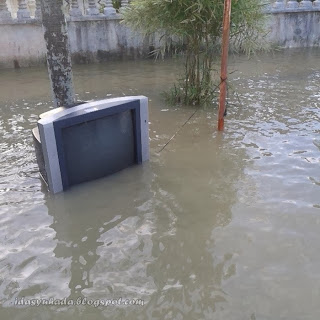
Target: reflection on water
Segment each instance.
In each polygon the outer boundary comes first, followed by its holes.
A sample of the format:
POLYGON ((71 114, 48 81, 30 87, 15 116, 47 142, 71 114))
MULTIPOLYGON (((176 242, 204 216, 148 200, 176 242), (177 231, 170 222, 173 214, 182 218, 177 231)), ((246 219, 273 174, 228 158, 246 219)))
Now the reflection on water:
POLYGON ((30 129, 36 125, 37 115, 51 107, 46 69, 28 69, 16 71, 0 71, 0 97, 1 105, 0 126, 0 240, 0 319, 259 319, 317 319, 320 315, 318 306, 320 267, 318 256, 320 245, 319 155, 320 147, 319 102, 320 50, 288 51, 254 59, 234 58, 231 64, 234 92, 230 91, 229 107, 225 134, 216 134, 216 109, 199 111, 163 152, 157 152, 194 110, 187 108, 166 108, 158 94, 169 86, 180 69, 177 61, 153 62, 127 62, 75 67, 75 81, 79 99, 98 99, 110 96, 144 94, 150 98, 150 115, 151 159, 149 163, 127 169, 110 177, 75 187, 66 193, 53 196, 44 192, 39 179, 32 144, 30 129), (143 299, 146 305, 131 307, 120 306, 98 307, 88 306, 14 307, 14 300, 21 297, 30 298, 115 299, 143 299))

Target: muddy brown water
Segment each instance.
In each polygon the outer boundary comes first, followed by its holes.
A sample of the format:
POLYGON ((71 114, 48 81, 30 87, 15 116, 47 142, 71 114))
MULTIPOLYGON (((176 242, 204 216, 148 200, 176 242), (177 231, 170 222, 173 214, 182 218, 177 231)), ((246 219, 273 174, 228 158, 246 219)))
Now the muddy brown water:
POLYGON ((135 166, 109 177, 75 187, 63 194, 53 196, 44 191, 38 175, 30 131, 36 124, 37 116, 51 106, 49 85, 46 68, 0 70, 0 306, 0 319, 226 319, 230 320, 319 319, 320 279, 320 135, 320 50, 292 50, 259 56, 249 60, 243 57, 233 57, 230 64, 231 84, 226 130, 222 135, 216 131, 217 108, 200 110, 161 153, 157 152, 193 112, 194 108, 166 107, 158 93, 169 87, 181 70, 178 60, 166 61, 113 62, 99 65, 75 66, 74 71, 75 84, 79 99, 92 99, 139 94, 147 95, 150 100, 150 128, 151 160, 142 166, 135 166), (29 306, 15 305, 23 298, 27 301, 34 299, 87 299, 83 305, 29 306), (108 305, 88 305, 100 300, 120 299, 143 299, 144 306, 108 305))

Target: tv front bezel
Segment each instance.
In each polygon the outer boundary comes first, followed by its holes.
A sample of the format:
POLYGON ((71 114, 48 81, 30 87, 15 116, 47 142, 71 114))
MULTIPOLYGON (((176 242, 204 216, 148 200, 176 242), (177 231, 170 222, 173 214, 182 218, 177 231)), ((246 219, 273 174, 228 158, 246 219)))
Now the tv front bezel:
POLYGON ((65 154, 65 148, 62 135, 63 129, 69 128, 86 122, 93 121, 128 111, 132 112, 133 120, 135 164, 142 164, 141 143, 141 130, 140 125, 141 121, 140 108, 140 103, 139 99, 119 105, 104 109, 91 110, 92 108, 76 111, 75 112, 53 121, 53 125, 55 134, 58 155, 63 189, 66 189, 72 186, 69 181, 67 169, 67 164, 65 154))

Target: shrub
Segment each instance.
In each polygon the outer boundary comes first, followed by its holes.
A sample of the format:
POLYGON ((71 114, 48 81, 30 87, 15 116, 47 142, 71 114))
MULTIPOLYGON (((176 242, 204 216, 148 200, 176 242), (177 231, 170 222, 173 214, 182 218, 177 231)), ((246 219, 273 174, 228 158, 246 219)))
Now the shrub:
MULTIPOLYGON (((160 34, 159 46, 155 53, 164 55, 172 52, 184 54, 185 59, 183 76, 166 96, 173 103, 194 104, 198 105, 212 101, 215 86, 213 82, 213 66, 214 60, 218 55, 222 27, 224 0, 132 0, 129 7, 124 12, 124 22, 132 28, 147 33, 155 33, 160 34)), ((260 48, 263 42, 259 41, 264 33, 264 16, 260 0, 232 0, 231 27, 231 38, 233 49, 250 53, 260 48)))

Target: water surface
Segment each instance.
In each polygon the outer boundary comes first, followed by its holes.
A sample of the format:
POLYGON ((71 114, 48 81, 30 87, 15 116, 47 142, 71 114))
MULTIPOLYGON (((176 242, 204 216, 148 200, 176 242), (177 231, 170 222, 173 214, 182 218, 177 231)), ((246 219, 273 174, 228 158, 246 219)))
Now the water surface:
POLYGON ((107 178, 74 187, 66 193, 53 196, 47 193, 39 180, 30 131, 35 125, 39 114, 52 107, 46 68, 0 70, 0 319, 198 319, 259 320, 290 319, 313 320, 319 318, 320 278, 320 178, 319 163, 320 139, 319 110, 320 50, 301 50, 280 52, 256 57, 249 61, 243 57, 234 57, 230 64, 231 76, 228 113, 225 132, 219 135, 216 130, 217 108, 200 110, 169 145, 159 154, 160 149, 193 112, 195 108, 167 107, 161 99, 160 92, 168 88, 180 71, 178 61, 114 62, 100 65, 78 66, 73 69, 78 98, 87 100, 127 95, 143 94, 150 98, 150 134, 151 160, 142 166, 133 167, 107 178), (81 296, 90 299, 144 299, 144 306, 66 306, 18 307, 13 304, 21 297, 28 299, 37 298, 76 299, 81 296))

